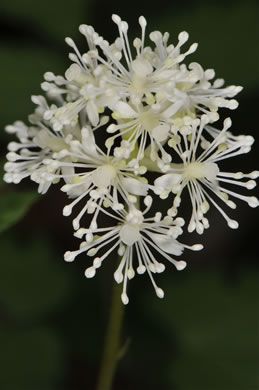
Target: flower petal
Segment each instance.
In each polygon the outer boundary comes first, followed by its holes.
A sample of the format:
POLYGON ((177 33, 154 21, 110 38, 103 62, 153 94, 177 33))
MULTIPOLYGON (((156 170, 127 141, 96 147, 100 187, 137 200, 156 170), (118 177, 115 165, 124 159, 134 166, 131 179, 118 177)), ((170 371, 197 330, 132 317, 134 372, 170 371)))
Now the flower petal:
POLYGON ((90 121, 93 126, 97 126, 97 125, 99 121, 99 115, 98 110, 96 106, 92 100, 89 100, 86 105, 86 110, 90 121))
POLYGON ((167 140, 169 131, 170 130, 170 126, 166 124, 163 124, 156 127, 152 130, 152 135, 156 141, 157 142, 159 143, 167 140))
POLYGON ((172 254, 176 256, 178 256, 182 254, 184 249, 184 246, 174 239, 172 237, 154 233, 148 232, 147 233, 149 236, 160 249, 167 253, 172 254))
POLYGON ((121 180, 123 184, 123 185, 128 192, 135 195, 146 196, 147 194, 148 188, 148 184, 142 182, 142 181, 132 178, 122 178, 121 180))
POLYGON ((134 72, 139 76, 144 77, 152 73, 153 69, 153 68, 150 62, 144 58, 138 58, 132 62, 132 67, 134 72))
POLYGON ((182 175, 174 173, 171 173, 163 175, 155 180, 154 185, 157 186, 170 190, 173 186, 177 185, 181 182, 182 178, 182 175))
POLYGON ((121 102, 116 103, 113 108, 114 110, 115 111, 116 111, 121 115, 126 118, 134 118, 138 115, 137 114, 132 108, 129 104, 119 101, 121 102))

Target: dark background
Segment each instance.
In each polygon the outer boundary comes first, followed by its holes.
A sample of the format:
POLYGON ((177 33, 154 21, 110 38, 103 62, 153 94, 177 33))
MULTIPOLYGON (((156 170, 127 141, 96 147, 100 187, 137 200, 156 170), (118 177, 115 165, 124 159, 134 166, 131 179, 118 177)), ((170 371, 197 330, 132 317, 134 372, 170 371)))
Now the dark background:
MULTIPOLYGON (((230 230, 221 216, 213 210, 210 211, 211 228, 202 236, 184 234, 179 241, 204 243, 206 249, 197 253, 186 251, 183 257, 189 262, 186 271, 179 273, 168 264, 166 271, 157 277, 157 282, 165 291, 165 299, 157 299, 147 276, 137 277, 130 283, 130 302, 126 309, 123 334, 123 340, 129 342, 127 354, 120 363, 113 390, 147 389, 174 390, 259 390, 258 373, 259 362, 258 349, 258 211, 238 202, 238 209, 228 213, 241 224, 237 231, 230 230)), ((93 280, 86 280, 83 273, 89 261, 83 257, 71 264, 63 262, 63 251, 77 247, 79 243, 72 235, 71 219, 62 217, 62 210, 67 198, 55 187, 44 196, 35 196, 36 184, 26 182, 18 186, 0 184, 0 215, 3 220, 7 208, 10 216, 18 206, 21 215, 29 208, 20 221, 8 229, 2 220, 0 242, 0 387, 4 390, 94 390, 102 348, 104 331, 109 309, 109 298, 114 259, 107 260, 93 280), (32 198, 35 202, 29 207, 32 198)), ((221 111, 223 117, 231 115, 235 134, 251 134, 258 138, 258 8, 255 1, 158 1, 153 3, 146 1, 112 1, 98 2, 82 0, 66 1, 0 0, 0 84, 1 88, 0 123, 1 127, 0 138, 2 162, 9 138, 4 132, 4 126, 18 119, 24 120, 33 109, 30 94, 40 94, 40 82, 45 71, 63 74, 69 64, 64 36, 72 36, 83 51, 88 49, 77 29, 80 23, 92 24, 98 32, 111 42, 118 32, 110 17, 112 13, 117 13, 130 24, 130 37, 139 35, 138 17, 142 14, 148 18, 148 33, 155 29, 171 32, 171 42, 175 43, 179 32, 186 29, 190 34, 190 43, 198 41, 199 49, 186 62, 198 61, 205 68, 215 68, 217 76, 225 78, 227 84, 244 85, 244 90, 239 96, 240 107, 235 111, 221 111)), ((258 168, 258 140, 251 153, 225 163, 226 170, 251 171, 258 168)))

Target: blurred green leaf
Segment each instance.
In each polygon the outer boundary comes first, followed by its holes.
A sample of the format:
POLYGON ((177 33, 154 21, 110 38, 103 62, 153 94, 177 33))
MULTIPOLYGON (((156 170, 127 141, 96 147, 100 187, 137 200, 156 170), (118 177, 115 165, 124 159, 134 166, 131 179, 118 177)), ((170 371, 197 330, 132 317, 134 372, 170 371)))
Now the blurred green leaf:
POLYGON ((25 191, 21 192, 9 191, 0 194, 0 233, 1 233, 12 226, 20 220, 24 216, 28 209, 34 201, 38 199, 39 195, 35 192, 31 192, 25 191))
POLYGON ((1 347, 0 354, 0 388, 4 390, 50 390, 56 388, 57 383, 60 378, 64 364, 63 349, 61 344, 55 333, 47 329, 18 329, 6 328, 0 327, 0 343, 1 347))
POLYGON ((0 296, 0 302, 7 312, 22 319, 41 317, 63 305, 71 287, 69 283, 68 275, 63 267, 62 255, 57 261, 48 241, 44 236, 31 235, 30 237, 23 238, 12 232, 12 235, 3 235, 0 241, 1 245, 1 253, 0 296))

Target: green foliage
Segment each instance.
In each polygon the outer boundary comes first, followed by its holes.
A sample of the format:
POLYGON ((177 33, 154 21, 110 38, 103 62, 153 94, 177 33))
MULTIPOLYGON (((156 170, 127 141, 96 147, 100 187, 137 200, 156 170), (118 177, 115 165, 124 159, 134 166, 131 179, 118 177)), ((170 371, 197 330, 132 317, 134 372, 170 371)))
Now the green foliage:
POLYGON ((35 192, 25 191, 21 192, 11 191, 0 193, 0 233, 1 233, 12 226, 20 220, 25 214, 33 202, 37 199, 39 195, 35 192))
POLYGON ((0 234, 6 230, 10 228, 20 220, 26 213, 30 207, 40 196, 35 192, 29 191, 15 191, 15 186, 8 186, 4 183, 3 179, 4 171, 4 165, 7 159, 3 158, 0 161, 0 234))

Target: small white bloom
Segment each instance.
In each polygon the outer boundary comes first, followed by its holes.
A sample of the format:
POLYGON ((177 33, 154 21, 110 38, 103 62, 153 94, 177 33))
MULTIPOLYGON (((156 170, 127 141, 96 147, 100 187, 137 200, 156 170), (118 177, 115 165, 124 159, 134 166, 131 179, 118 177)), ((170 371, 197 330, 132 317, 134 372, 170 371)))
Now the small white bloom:
MULTIPOLYGON (((57 166, 62 169, 62 173, 56 175, 56 179, 63 178, 67 183, 60 189, 74 199, 69 205, 65 206, 63 213, 66 217, 71 214, 74 206, 83 201, 84 205, 78 215, 73 221, 74 228, 78 230, 81 218, 87 213, 93 214, 92 220, 92 224, 95 225, 102 203, 108 203, 115 210, 120 209, 130 202, 136 202, 136 196, 146 196, 149 188, 151 187, 145 180, 138 177, 134 174, 134 169, 128 166, 125 160, 119 160, 103 152, 96 144, 93 132, 90 127, 84 127, 81 131, 81 140, 71 140, 69 150, 62 150, 61 152, 53 154, 53 159, 45 160, 45 164, 50 167, 57 166)), ((145 168, 141 167, 140 171, 144 174, 145 168)))
POLYGON ((176 239, 182 232, 181 228, 184 222, 181 218, 173 219, 169 217, 161 218, 161 213, 157 213, 153 218, 145 218, 145 215, 150 208, 152 201, 151 196, 145 197, 146 210, 142 212, 132 205, 127 213, 125 210, 118 211, 113 215, 106 212, 118 222, 115 226, 104 228, 93 228, 79 229, 75 235, 79 238, 85 237, 85 241, 81 244, 79 249, 73 252, 69 251, 65 253, 64 257, 67 262, 73 261, 79 255, 86 252, 90 256, 95 256, 101 249, 106 248, 104 254, 94 258, 92 266, 88 267, 85 272, 86 278, 92 278, 105 259, 116 249, 121 259, 119 265, 114 274, 114 278, 118 284, 123 282, 123 289, 121 297, 123 303, 127 304, 129 300, 127 294, 127 281, 133 278, 136 272, 142 275, 146 270, 158 297, 163 298, 164 294, 163 290, 156 285, 152 274, 164 272, 165 265, 157 260, 156 257, 162 257, 175 265, 177 270, 182 270, 186 267, 186 262, 182 260, 177 261, 169 255, 180 256, 186 248, 194 250, 201 250, 203 245, 197 244, 192 246, 188 246, 177 241, 176 239), (133 258, 135 254, 136 258, 136 264, 135 266, 133 258))
POLYGON ((143 159, 148 140, 151 142, 150 153, 150 157, 152 161, 156 161, 157 165, 162 169, 171 161, 171 157, 165 150, 163 145, 168 139, 170 128, 170 119, 165 116, 162 107, 148 106, 144 106, 141 104, 135 105, 122 102, 118 102, 114 107, 114 116, 118 121, 117 125, 113 124, 108 127, 107 132, 112 133, 118 131, 118 133, 107 140, 113 144, 118 137, 125 137, 120 146, 115 148, 115 156, 122 158, 129 158, 128 151, 137 149, 136 155, 130 164, 137 169, 141 160, 143 159))
POLYGON ((182 193, 185 187, 188 189, 192 207, 192 215, 188 227, 189 232, 195 230, 202 235, 204 229, 209 227, 208 219, 204 217, 212 203, 226 220, 228 224, 231 228, 237 228, 239 223, 229 218, 218 202, 214 198, 214 194, 223 203, 232 208, 236 208, 236 204, 228 197, 233 197, 247 202, 250 207, 257 207, 259 204, 258 199, 253 196, 244 196, 225 187, 225 184, 230 185, 235 185, 249 189, 253 189, 257 183, 252 179, 258 178, 259 172, 255 171, 247 174, 240 172, 236 173, 221 171, 218 164, 221 161, 250 151, 253 142, 253 138, 249 136, 231 137, 231 135, 226 136, 227 132, 231 125, 230 117, 224 121, 224 126, 221 131, 213 130, 210 126, 209 131, 214 137, 212 141, 207 143, 205 150, 200 150, 200 141, 209 119, 205 115, 199 120, 197 119, 188 127, 188 131, 182 132, 173 136, 173 142, 169 144, 182 160, 182 164, 173 164, 166 175, 164 175, 155 180, 155 192, 163 198, 167 197, 172 190, 175 196, 172 208, 168 210, 169 215, 175 215, 181 202, 182 193), (239 181, 244 178, 249 178, 248 181, 239 181))
MULTIPOLYGON (((157 31, 151 32, 149 36, 153 47, 145 46, 147 21, 142 15, 139 19, 141 30, 141 38, 135 38, 133 42, 134 52, 131 47, 128 37, 128 24, 117 15, 111 17, 118 27, 119 36, 114 43, 110 44, 94 30, 93 26, 83 25, 79 27, 80 32, 85 36, 89 50, 81 54, 74 41, 70 38, 66 38, 66 43, 75 51, 68 56, 74 62, 67 70, 64 78, 47 71, 42 87, 50 96, 60 98, 63 102, 62 107, 53 107, 47 114, 52 121, 55 130, 61 130, 64 125, 74 126, 77 122, 80 114, 87 116, 92 126, 97 126, 101 114, 107 107, 113 111, 119 105, 141 102, 150 105, 155 103, 163 106, 164 115, 169 118, 180 112, 184 115, 190 115, 199 116, 203 113, 209 113, 211 121, 218 120, 218 107, 236 108, 238 104, 236 100, 230 99, 243 89, 234 85, 223 89, 224 80, 218 78, 212 83, 215 73, 213 69, 204 70, 198 63, 191 63, 188 68, 182 63, 186 57, 194 52, 197 48, 197 43, 192 44, 186 52, 181 52, 182 47, 187 41, 189 37, 188 33, 184 31, 178 35, 178 41, 176 45, 168 44, 170 34, 157 31)), ((122 117, 128 118, 130 109, 124 105, 124 110, 120 110, 122 117)))
POLYGON ((27 177, 39 184, 38 191, 45 194, 52 183, 55 183, 55 177, 60 171, 59 165, 46 166, 44 161, 52 157, 53 153, 69 147, 63 135, 54 131, 47 121, 40 121, 39 109, 31 117, 33 123, 37 119, 37 124, 29 126, 26 125, 22 122, 18 121, 13 124, 6 127, 6 131, 10 133, 15 133, 19 141, 20 142, 9 142, 8 147, 9 152, 7 155, 7 162, 4 167, 6 172, 3 179, 8 183, 18 183, 22 180, 27 177))
POLYGON ((170 102, 174 103, 171 109, 177 106, 177 111, 181 112, 181 115, 200 116, 204 113, 208 115, 211 122, 216 121, 219 117, 217 112, 220 107, 225 107, 232 110, 238 108, 238 102, 234 99, 230 99, 239 93, 243 88, 239 86, 230 86, 225 88, 221 88, 224 83, 224 79, 217 79, 212 83, 209 81, 215 77, 215 71, 212 69, 207 69, 205 72, 199 63, 191 63, 188 70, 185 65, 181 65, 181 73, 178 74, 176 81, 175 87, 168 99, 170 102))

